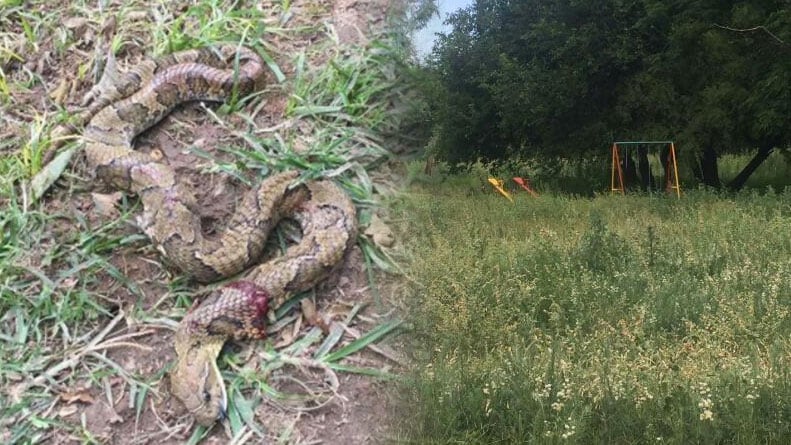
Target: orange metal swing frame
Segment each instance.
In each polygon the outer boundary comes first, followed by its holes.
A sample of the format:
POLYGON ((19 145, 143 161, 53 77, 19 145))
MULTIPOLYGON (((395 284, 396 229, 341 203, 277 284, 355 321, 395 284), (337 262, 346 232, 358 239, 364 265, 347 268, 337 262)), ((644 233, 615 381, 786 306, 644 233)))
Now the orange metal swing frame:
POLYGON ((675 191, 677 197, 680 198, 681 194, 679 181, 677 159, 675 145, 673 141, 621 141, 619 142, 614 142, 611 149, 612 151, 611 193, 619 192, 625 195, 625 187, 622 169, 620 159, 620 146, 638 145, 642 144, 651 145, 669 145, 669 154, 665 171, 668 172, 666 179, 665 188, 668 193, 675 191))

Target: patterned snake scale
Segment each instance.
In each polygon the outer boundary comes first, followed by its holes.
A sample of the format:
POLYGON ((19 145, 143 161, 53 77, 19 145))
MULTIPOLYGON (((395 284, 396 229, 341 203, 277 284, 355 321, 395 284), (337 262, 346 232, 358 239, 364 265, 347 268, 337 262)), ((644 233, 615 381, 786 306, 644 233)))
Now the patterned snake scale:
POLYGON ((200 305, 185 316, 175 334, 176 362, 170 373, 170 390, 194 416, 198 423, 208 426, 225 417, 227 404, 226 390, 215 361, 226 339, 263 338, 269 304, 281 304, 289 295, 310 289, 332 272, 356 237, 357 230, 355 208, 348 196, 328 179, 297 184, 298 172, 290 171, 270 176, 241 199, 224 232, 209 239, 203 236, 194 198, 178 180, 172 168, 147 154, 135 151, 132 142, 136 136, 159 121, 180 103, 193 100, 223 101, 235 93, 241 97, 252 92, 263 75, 263 61, 253 50, 231 45, 179 52, 160 59, 145 61, 102 86, 85 115, 88 122, 83 133, 87 161, 99 178, 114 188, 137 194, 144 207, 138 224, 168 262, 197 281, 206 283, 235 275, 259 263, 269 233, 284 216, 297 220, 304 235, 299 243, 288 248, 284 254, 253 268, 241 279, 212 292, 200 305))

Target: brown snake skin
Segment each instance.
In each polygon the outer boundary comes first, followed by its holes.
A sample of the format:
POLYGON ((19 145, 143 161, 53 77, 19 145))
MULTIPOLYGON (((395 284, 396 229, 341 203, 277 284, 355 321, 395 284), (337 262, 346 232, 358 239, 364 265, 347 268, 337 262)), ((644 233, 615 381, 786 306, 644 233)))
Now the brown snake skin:
POLYGON ((349 197, 335 184, 327 180, 297 184, 298 173, 292 171, 272 175, 243 197, 223 233, 211 238, 203 236, 194 198, 179 182, 171 167, 133 149, 133 138, 163 118, 179 103, 196 100, 223 101, 235 93, 241 97, 252 92, 263 75, 263 61, 253 50, 231 44, 176 53, 157 60, 143 62, 119 78, 103 86, 83 115, 88 122, 83 133, 87 160, 98 176, 113 187, 137 194, 143 205, 140 227, 173 266, 200 282, 209 282, 236 275, 259 262, 269 232, 286 216, 300 223, 303 239, 280 256, 251 269, 243 278, 216 290, 182 320, 175 335, 176 362, 170 373, 171 391, 194 416, 198 423, 208 426, 225 417, 227 404, 226 391, 215 360, 227 339, 260 338, 265 337, 265 323, 270 305, 280 305, 289 295, 310 289, 332 271, 356 237, 357 229, 355 208, 349 197))

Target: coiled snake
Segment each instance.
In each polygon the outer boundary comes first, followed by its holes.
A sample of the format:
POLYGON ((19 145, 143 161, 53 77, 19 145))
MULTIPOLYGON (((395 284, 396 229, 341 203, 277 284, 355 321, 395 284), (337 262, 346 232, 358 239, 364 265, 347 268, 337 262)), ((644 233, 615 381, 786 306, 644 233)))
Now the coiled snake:
POLYGON ((279 304, 290 294, 309 289, 331 272, 355 238, 357 230, 355 208, 349 197, 335 184, 327 180, 297 184, 298 173, 292 171, 273 175, 243 197, 223 233, 213 238, 203 237, 194 198, 178 180, 172 168, 148 155, 134 150, 132 143, 134 137, 163 118, 179 103, 196 100, 222 101, 234 94, 242 96, 251 93, 263 75, 263 61, 253 50, 229 45, 179 52, 157 60, 146 61, 102 86, 90 109, 95 111, 84 129, 85 152, 89 165, 103 181, 116 188, 137 194, 143 205, 139 226, 172 265, 199 282, 210 282, 237 274, 255 265, 260 259, 269 231, 284 217, 294 218, 300 225, 303 233, 302 240, 279 257, 253 268, 243 279, 226 285, 211 294, 182 320, 175 334, 176 362, 170 374, 171 391, 194 416, 198 423, 209 426, 226 415, 226 389, 215 362, 226 339, 261 338, 265 335, 265 323, 270 304, 279 304))

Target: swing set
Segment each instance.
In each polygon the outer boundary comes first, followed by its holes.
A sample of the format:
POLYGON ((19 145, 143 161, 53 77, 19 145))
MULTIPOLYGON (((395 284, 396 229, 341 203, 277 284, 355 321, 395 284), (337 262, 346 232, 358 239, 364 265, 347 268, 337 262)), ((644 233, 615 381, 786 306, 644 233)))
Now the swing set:
MULTIPOLYGON (((627 163, 634 162, 629 155, 628 151, 632 146, 653 145, 666 146, 668 150, 664 167, 665 175, 665 189, 669 194, 675 190, 677 198, 681 196, 675 145, 673 141, 621 141, 614 142, 611 149, 612 155, 611 193, 619 192, 625 195, 625 183, 622 165, 621 147, 624 151, 623 160, 627 163)), ((648 173, 650 176, 650 167, 648 173)), ((660 155, 660 159, 664 156, 660 155)))
MULTIPOLYGON (((639 149, 645 146, 652 145, 666 148, 667 152, 660 152, 659 158, 664 162, 663 168, 665 173, 665 192, 670 193, 675 192, 677 198, 681 197, 676 150, 674 141, 619 141, 613 143, 611 148, 612 158, 611 185, 610 189, 612 194, 618 193, 625 194, 627 182, 636 176, 634 161, 630 155, 629 150, 633 147, 639 149), (625 179, 624 168, 629 174, 625 179)), ((512 196, 505 188, 505 182, 499 178, 489 177, 487 182, 503 197, 514 203, 512 196)), ((644 184, 652 183, 650 167, 647 162, 643 165, 643 160, 647 160, 647 152, 641 152, 642 160, 640 161, 641 167, 641 178, 644 184)), ((533 197, 539 197, 530 185, 529 180, 514 176, 513 181, 533 197)))

